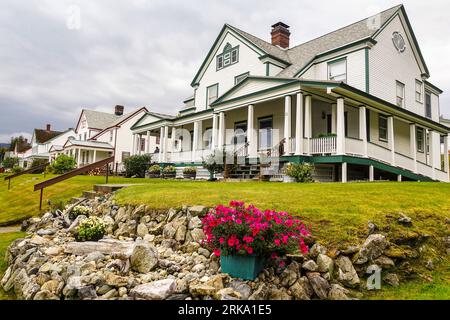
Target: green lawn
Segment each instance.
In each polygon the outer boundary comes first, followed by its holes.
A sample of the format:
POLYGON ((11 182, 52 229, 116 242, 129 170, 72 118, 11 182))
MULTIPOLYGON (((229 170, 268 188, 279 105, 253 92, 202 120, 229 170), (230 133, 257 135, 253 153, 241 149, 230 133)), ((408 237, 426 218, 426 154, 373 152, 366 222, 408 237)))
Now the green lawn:
MULTIPOLYGON (((0 280, 2 276, 7 267, 5 259, 5 255, 6 249, 12 241, 16 239, 25 235, 25 233, 21 232, 13 232, 9 233, 0 233, 0 280)), ((5 300, 13 298, 11 294, 6 294, 0 287, 0 300, 5 300)))
MULTIPOLYGON (((6 189, 8 185, 6 181, 0 180, 0 225, 11 222, 23 220, 24 218, 39 214, 39 191, 33 192, 33 185, 44 180, 42 173, 35 175, 24 175, 12 180, 11 190, 6 189)), ((94 184, 105 183, 105 177, 83 176, 78 176, 49 187, 44 190, 44 194, 43 209, 47 208, 47 200, 51 200, 52 203, 57 203, 68 200, 72 197, 76 197, 81 196, 81 193, 86 190, 92 190, 94 184)), ((110 177, 109 183, 139 183, 148 182, 150 179, 130 179, 110 177)), ((53 176, 47 175, 46 180, 53 176)))
MULTIPOLYGON (((444 221, 446 217, 450 217, 450 184, 406 182, 398 183, 367 183, 291 184, 260 182, 217 182, 195 181, 171 181, 167 180, 111 178, 110 183, 145 183, 145 185, 131 187, 117 191, 116 198, 120 204, 146 204, 152 208, 163 209, 185 205, 200 205, 213 206, 220 203, 225 204, 234 199, 243 200, 264 209, 284 210, 299 216, 308 224, 319 241, 330 247, 339 248, 356 241, 362 241, 367 234, 367 221, 373 221, 381 228, 390 228, 392 234, 403 229, 395 222, 400 211, 414 219, 410 230, 432 235, 431 241, 436 245, 443 236, 448 234, 448 225, 444 221)), ((396 288, 387 288, 370 294, 368 298, 399 299, 450 299, 449 286, 450 278, 448 257, 436 252, 436 270, 428 274, 433 276, 433 282, 427 282, 416 280, 396 288)), ((12 189, 8 192, 6 182, 0 181, 0 223, 11 221, 38 214, 39 193, 32 191, 33 184, 43 180, 42 175, 26 175, 12 181, 12 189)), ((79 176, 48 188, 44 193, 44 201, 49 199, 54 203, 68 200, 72 197, 80 195, 83 190, 92 190, 92 184, 105 182, 103 177, 79 176)), ((0 243, 8 243, 20 234, 0 234, 0 243)), ((0 253, 4 251, 0 246, 0 253)))

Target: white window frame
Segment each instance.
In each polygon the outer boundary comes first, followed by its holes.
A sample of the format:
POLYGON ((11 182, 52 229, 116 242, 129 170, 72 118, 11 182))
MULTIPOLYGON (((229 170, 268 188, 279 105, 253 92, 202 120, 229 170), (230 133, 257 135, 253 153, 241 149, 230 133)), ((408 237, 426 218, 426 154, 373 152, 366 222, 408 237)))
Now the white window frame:
POLYGON ((425 132, 424 128, 420 127, 416 127, 416 146, 417 152, 423 153, 424 151, 424 143, 425 141, 424 136, 425 132))
POLYGON ((405 84, 399 81, 396 81, 396 105, 399 107, 404 108, 405 106, 405 84), (402 96, 399 96, 399 86, 402 90, 401 89, 402 96))
POLYGON ((389 138, 388 133, 388 117, 384 115, 380 114, 379 113, 378 124, 378 128, 379 140, 385 142, 387 142, 389 138), (386 122, 386 126, 384 127, 381 126, 381 119, 385 120, 386 122), (385 137, 381 137, 383 136, 379 133, 383 130, 385 131, 385 137))
POLYGON ((342 58, 329 62, 328 63, 328 71, 327 69, 328 76, 328 80, 335 81, 341 81, 346 83, 347 81, 347 58, 342 58), (344 73, 332 74, 332 70, 334 66, 338 66, 339 65, 344 65, 345 71, 344 73))
POLYGON ((109 141, 112 142, 113 142, 113 132, 115 131, 111 130, 110 131, 110 136, 109 141))
POLYGON ((219 95, 219 84, 217 83, 207 87, 206 90, 206 99, 207 107, 209 107, 211 103, 217 99, 219 95), (216 95, 214 96, 210 96, 210 90, 213 88, 217 88, 216 91, 216 95))
POLYGON ((431 92, 427 91, 425 93, 425 99, 424 103, 425 109, 425 117, 429 118, 430 120, 432 117, 432 99, 431 92), (429 104, 427 104, 427 97, 429 97, 429 104))
POLYGON ((423 82, 419 80, 416 79, 415 82, 415 97, 417 102, 422 103, 423 101, 423 82), (419 85, 419 89, 418 87, 419 85))

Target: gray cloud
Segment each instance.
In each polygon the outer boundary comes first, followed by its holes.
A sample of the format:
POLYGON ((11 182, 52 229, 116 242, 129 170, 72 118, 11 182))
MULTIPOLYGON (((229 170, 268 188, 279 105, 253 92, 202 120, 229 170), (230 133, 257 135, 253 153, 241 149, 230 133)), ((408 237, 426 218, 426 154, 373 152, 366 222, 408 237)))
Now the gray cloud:
MULTIPOLYGON (((278 0, 275 8, 272 1, 239 1, 235 0, 211 1, 140 0, 122 1, 100 0, 95 1, 83 0, 23 1, 5 0, 0 13, 0 124, 0 141, 6 141, 10 135, 26 132, 49 123, 59 130, 74 126, 82 107, 111 111, 114 104, 123 104, 129 109, 144 105, 155 111, 175 113, 181 106, 183 99, 193 94, 189 84, 225 21, 264 39, 269 39, 270 25, 281 19, 291 26, 293 44, 298 44, 397 4, 393 1, 379 0, 362 1, 358 0, 340 1, 338 8, 335 1, 296 1, 278 0), (71 4, 79 6, 81 14, 81 29, 69 30, 66 25, 71 4)), ((432 76, 430 80, 445 91, 450 90, 450 79, 445 71, 450 70, 450 62, 447 58, 450 52, 449 35, 450 23, 446 17, 450 4, 444 0, 436 0, 431 7, 430 2, 416 1, 405 1, 406 8, 432 76)), ((450 118, 450 95, 444 93, 441 97, 441 112, 450 118)))

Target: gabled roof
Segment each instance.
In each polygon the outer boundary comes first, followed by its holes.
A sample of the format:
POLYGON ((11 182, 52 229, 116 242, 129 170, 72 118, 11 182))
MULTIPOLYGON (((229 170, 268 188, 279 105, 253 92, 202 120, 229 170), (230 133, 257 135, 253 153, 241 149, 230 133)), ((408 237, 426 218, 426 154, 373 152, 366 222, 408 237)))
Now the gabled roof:
POLYGON ((95 110, 83 109, 81 113, 85 115, 88 127, 90 128, 99 129, 101 130, 105 128, 110 124, 115 121, 122 117, 111 113, 96 111, 95 110))
POLYGON ((68 139, 64 145, 64 148, 70 145, 72 146, 89 147, 94 148, 109 149, 113 149, 112 145, 106 142, 101 142, 93 140, 80 140, 68 139))
POLYGON ((369 22, 371 17, 369 17, 324 35, 288 49, 283 49, 257 37, 228 24, 225 24, 202 65, 198 71, 191 85, 194 85, 201 72, 201 70, 211 54, 222 34, 228 28, 232 30, 261 50, 266 55, 282 61, 286 63, 287 67, 280 72, 276 77, 296 77, 310 63, 323 54, 348 46, 368 42, 376 43, 375 38, 378 34, 391 20, 400 11, 403 15, 412 37, 412 39, 424 68, 426 76, 429 72, 422 55, 405 10, 403 5, 398 5, 381 12, 373 17, 379 17, 380 28, 372 28, 369 22))
POLYGON ((40 144, 44 143, 58 136, 64 132, 58 131, 54 131, 50 130, 48 131, 44 129, 34 129, 34 134, 36 142, 40 144))

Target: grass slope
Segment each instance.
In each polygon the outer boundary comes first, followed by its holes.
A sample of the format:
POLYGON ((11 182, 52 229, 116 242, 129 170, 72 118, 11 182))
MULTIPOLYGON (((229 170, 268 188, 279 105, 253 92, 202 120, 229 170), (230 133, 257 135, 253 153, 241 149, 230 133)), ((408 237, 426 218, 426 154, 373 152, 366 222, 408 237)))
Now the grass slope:
MULTIPOLYGON (((12 241, 25 235, 25 233, 21 232, 13 232, 9 233, 0 233, 0 280, 7 267, 5 259, 5 255, 6 249, 12 241)), ((0 287, 0 300, 6 300, 11 299, 14 297, 10 294, 5 293, 0 287)))

